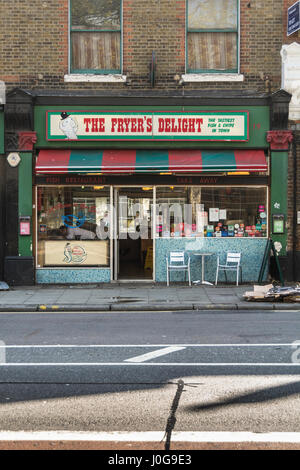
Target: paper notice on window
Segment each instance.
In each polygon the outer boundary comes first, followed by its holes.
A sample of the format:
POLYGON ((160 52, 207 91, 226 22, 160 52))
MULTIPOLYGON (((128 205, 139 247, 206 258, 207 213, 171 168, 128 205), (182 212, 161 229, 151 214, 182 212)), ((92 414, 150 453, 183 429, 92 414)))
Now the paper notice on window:
POLYGON ((226 220, 227 218, 227 210, 225 209, 220 210, 222 209, 220 209, 219 215, 219 219, 222 220, 226 220))
POLYGON ((218 208, 210 208, 209 211, 209 221, 212 222, 218 222, 220 218, 220 209, 218 208))
POLYGON ((204 226, 207 226, 208 222, 208 213, 205 211, 201 211, 201 210, 197 212, 197 217, 196 221, 197 227, 197 232, 201 232, 200 233, 204 231, 204 226))

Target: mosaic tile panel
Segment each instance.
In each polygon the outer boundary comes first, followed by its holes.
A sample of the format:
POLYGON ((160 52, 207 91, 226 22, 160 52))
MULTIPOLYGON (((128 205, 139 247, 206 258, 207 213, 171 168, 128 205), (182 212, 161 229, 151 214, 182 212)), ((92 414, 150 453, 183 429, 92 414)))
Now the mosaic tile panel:
MULTIPOLYGON (((155 256, 156 276, 156 282, 166 282, 166 256, 172 250, 184 250, 188 252, 196 251, 212 253, 212 255, 205 258, 205 280, 214 283, 215 281, 217 262, 217 256, 219 255, 221 261, 225 262, 226 251, 241 252, 241 261, 243 282, 257 282, 262 262, 267 241, 266 239, 253 238, 234 238, 230 239, 226 238, 205 238, 189 239, 185 238, 171 239, 166 239, 160 238, 156 240, 155 256)), ((201 258, 191 254, 191 277, 193 281, 201 278, 201 258)), ((171 273, 171 282, 176 281, 185 281, 183 272, 171 273)), ((229 283, 235 281, 235 273, 227 273, 229 283)), ((219 276, 219 282, 225 282, 225 276, 223 271, 219 276)), ((268 267, 267 265, 264 275, 264 280, 267 280, 268 267)))
POLYGON ((36 284, 57 284, 86 283, 106 283, 110 282, 110 269, 104 269, 41 269, 36 270, 36 284))

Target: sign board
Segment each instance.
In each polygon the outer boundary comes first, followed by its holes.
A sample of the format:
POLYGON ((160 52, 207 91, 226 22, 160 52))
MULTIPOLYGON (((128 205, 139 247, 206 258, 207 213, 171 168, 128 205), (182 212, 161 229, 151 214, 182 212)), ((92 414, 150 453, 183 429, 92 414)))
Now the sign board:
POLYGON ((295 2, 292 6, 288 8, 287 21, 287 36, 288 36, 294 33, 300 29, 300 3, 299 1, 295 2))
POLYGON ((284 214, 273 214, 272 219, 273 224, 272 231, 273 234, 284 234, 284 230, 285 220, 284 214))
POLYGON ((129 141, 133 140, 180 141, 189 141, 193 140, 202 141, 247 141, 249 137, 249 111, 228 111, 174 112, 144 112, 80 111, 65 111, 47 111, 46 124, 46 135, 48 141, 129 141))
POLYGON ((103 241, 69 240, 58 240, 60 241, 45 240, 45 266, 109 266, 109 246, 108 241, 102 240, 103 241))
POLYGON ((27 221, 23 222, 20 222, 20 235, 30 235, 30 222, 26 222, 27 221))
POLYGON ((31 217, 29 216, 20 216, 19 219, 20 226, 19 227, 19 234, 22 235, 30 235, 31 217))

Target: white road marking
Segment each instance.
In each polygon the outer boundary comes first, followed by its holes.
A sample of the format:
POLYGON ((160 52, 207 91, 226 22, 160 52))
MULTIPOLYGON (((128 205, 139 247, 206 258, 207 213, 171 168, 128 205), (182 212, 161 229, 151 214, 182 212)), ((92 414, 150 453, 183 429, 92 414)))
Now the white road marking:
POLYGON ((125 362, 141 363, 152 359, 155 358, 169 354, 173 352, 179 351, 187 348, 183 347, 175 346, 169 346, 171 347, 166 347, 162 349, 150 352, 142 355, 136 356, 132 358, 126 359, 125 362))
POLYGON ((0 368, 3 367, 8 367, 15 366, 13 367, 48 366, 114 366, 158 366, 162 367, 167 366, 182 366, 186 367, 189 366, 191 367, 196 366, 240 366, 263 367, 267 366, 274 367, 294 367, 300 366, 300 363, 252 363, 248 362, 238 363, 201 363, 197 362, 193 363, 157 363, 153 362, 149 363, 141 362, 127 362, 99 362, 65 363, 57 363, 53 362, 49 363, 8 363, 0 364, 0 368))
POLYGON ((229 344, 231 343, 217 344, 120 344, 116 345, 104 344, 53 344, 46 345, 44 344, 38 345, 13 345, 5 344, 3 341, 1 345, 0 343, 0 348, 116 348, 133 347, 137 348, 170 347, 196 347, 194 348, 201 347, 266 347, 291 346, 295 346, 295 342, 289 343, 250 343, 252 344, 244 343, 237 343, 229 344))
POLYGON ((131 345, 129 344, 123 345, 87 345, 68 345, 64 344, 40 345, 6 345, 0 342, 0 353, 2 349, 53 349, 58 348, 67 349, 65 348, 73 349, 122 348, 155 348, 159 347, 163 349, 157 350, 127 359, 122 362, 22 362, 4 362, 0 363, 0 367, 13 367, 56 366, 120 366, 133 365, 168 366, 191 366, 209 366, 228 367, 232 366, 271 367, 291 367, 300 365, 298 362, 290 362, 286 363, 282 362, 277 363, 269 362, 184 362, 180 363, 176 362, 153 362, 147 363, 146 361, 177 351, 185 349, 189 347, 197 349, 200 348, 257 348, 274 347, 273 348, 287 347, 295 349, 295 342, 289 343, 260 343, 250 344, 246 343, 224 344, 162 344, 131 345))
MULTIPOLYGON (((97 441, 132 442, 159 442, 163 441, 165 435, 165 431, 133 432, 106 432, 56 431, 2 431, 0 434, 0 441, 57 441, 97 441)), ((242 432, 184 432, 172 431, 172 442, 229 442, 233 443, 240 442, 291 443, 300 443, 300 432, 276 432, 264 433, 242 432)))

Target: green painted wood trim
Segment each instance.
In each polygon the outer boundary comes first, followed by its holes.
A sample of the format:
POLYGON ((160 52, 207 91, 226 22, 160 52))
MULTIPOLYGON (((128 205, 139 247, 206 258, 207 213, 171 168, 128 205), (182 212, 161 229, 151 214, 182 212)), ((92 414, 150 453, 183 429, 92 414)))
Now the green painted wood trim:
POLYGON ((20 256, 32 256, 32 203, 33 205, 32 196, 32 154, 28 152, 24 153, 20 153, 21 161, 18 168, 19 173, 18 186, 18 212, 19 216, 31 216, 31 235, 27 236, 23 235, 18 237, 18 241, 19 253, 20 256))
POLYGON ((188 32, 191 33, 207 33, 211 32, 215 33, 230 32, 237 33, 238 31, 238 26, 237 28, 217 29, 218 28, 212 29, 203 29, 192 28, 188 29, 188 32))
POLYGON ((271 186, 270 209, 270 238, 275 242, 280 242, 282 246, 279 256, 285 256, 287 249, 287 227, 284 234, 272 234, 272 218, 274 214, 284 214, 285 218, 285 222, 287 222, 287 200, 288 178, 288 152, 284 151, 280 152, 276 151, 277 152, 271 152, 271 186))
POLYGON ((211 74, 225 74, 234 73, 238 73, 238 69, 237 67, 233 69, 220 70, 222 69, 187 69, 187 73, 197 73, 202 74, 200 73, 211 74))
POLYGON ((268 144, 266 140, 266 134, 270 129, 270 115, 268 106, 244 106, 239 106, 145 106, 75 106, 36 106, 34 110, 35 120, 35 130, 37 133, 37 148, 66 148, 70 149, 79 148, 124 148, 162 148, 166 149, 175 148, 202 148, 213 149, 238 148, 242 149, 253 148, 268 148, 268 144), (129 111, 142 112, 153 111, 157 112, 212 111, 249 111, 249 142, 224 142, 194 141, 190 142, 182 141, 121 141, 100 141, 92 142, 84 141, 80 142, 54 141, 46 141, 46 111, 73 111, 91 111, 89 112, 113 111, 124 112, 129 111))
POLYGON ((98 28, 92 29, 75 29, 71 28, 70 32, 74 33, 79 32, 77 33, 88 32, 93 32, 91 33, 98 32, 121 32, 121 28, 115 29, 96 29, 98 28))
POLYGON ((121 69, 72 69, 71 72, 71 74, 85 74, 102 75, 115 74, 119 74, 121 73, 121 69))

